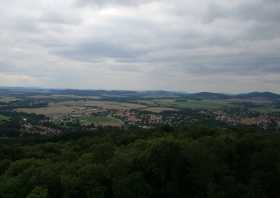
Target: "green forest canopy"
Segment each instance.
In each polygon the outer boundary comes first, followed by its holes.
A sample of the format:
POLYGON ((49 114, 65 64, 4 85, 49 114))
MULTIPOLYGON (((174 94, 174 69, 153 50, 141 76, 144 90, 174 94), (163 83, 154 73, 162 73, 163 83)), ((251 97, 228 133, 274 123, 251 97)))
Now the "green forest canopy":
POLYGON ((199 198, 212 197, 224 197, 229 198, 244 197, 278 197, 280 192, 279 186, 280 180, 280 138, 278 134, 265 134, 247 130, 202 129, 198 128, 186 129, 181 129, 161 128, 163 129, 145 130, 133 129, 126 131, 114 129, 104 129, 88 134, 82 133, 53 138, 1 139, 0 148, 0 198, 48 197, 53 198, 64 197, 71 198, 77 197, 81 198, 94 197, 118 197, 122 198, 145 197, 149 198, 176 197, 195 197, 199 198))

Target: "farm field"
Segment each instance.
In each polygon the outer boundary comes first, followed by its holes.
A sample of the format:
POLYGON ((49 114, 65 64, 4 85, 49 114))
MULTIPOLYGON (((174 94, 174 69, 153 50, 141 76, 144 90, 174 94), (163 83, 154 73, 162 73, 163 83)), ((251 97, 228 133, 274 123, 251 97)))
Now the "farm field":
POLYGON ((137 100, 137 103, 144 105, 151 106, 168 106, 176 101, 174 100, 176 99, 152 99, 150 100, 137 100))
POLYGON ((147 111, 154 113, 160 113, 166 111, 178 111, 178 110, 174 108, 162 107, 149 107, 142 110, 147 111))
POLYGON ((160 107, 164 108, 183 109, 200 109, 215 110, 222 109, 226 107, 233 107, 234 105, 233 103, 222 100, 186 100, 166 99, 155 99, 157 100, 147 101, 144 100, 140 102, 143 104, 147 103, 146 104, 148 105, 160 107))
POLYGON ((109 101, 105 101, 83 100, 79 100, 77 101, 54 102, 48 103, 50 104, 46 107, 30 108, 17 108, 16 111, 18 112, 31 113, 39 115, 44 115, 51 118, 60 118, 74 113, 82 116, 85 112, 92 113, 96 111, 96 109, 111 110, 121 110, 140 109, 147 108, 147 106, 142 105, 134 103, 119 102, 109 101))
POLYGON ((79 119, 82 126, 83 125, 89 125, 94 124, 96 126, 108 126, 121 127, 123 124, 124 123, 120 120, 112 117, 106 116, 84 116, 79 119))
POLYGON ((35 96, 30 96, 30 98, 37 99, 41 99, 58 100, 81 100, 85 99, 86 100, 91 100, 98 99, 101 97, 89 96, 85 97, 81 96, 71 95, 33 95, 35 96))
POLYGON ((50 117, 58 116, 62 116, 70 113, 74 111, 75 109, 75 107, 73 105, 72 107, 61 105, 51 105, 47 107, 33 108, 19 108, 15 111, 20 112, 27 113, 31 113, 39 115, 44 115, 50 117))
POLYGON ((198 109, 202 109, 215 110, 222 109, 226 107, 231 107, 234 105, 225 101, 213 100, 187 100, 185 101, 177 101, 173 104, 170 105, 173 106, 177 108, 181 108, 198 109))
POLYGON ((261 106, 257 107, 251 109, 255 111, 256 111, 260 113, 280 113, 280 108, 275 107, 271 105, 263 105, 265 106, 261 106))
POLYGON ((0 96, 0 102, 4 103, 8 103, 13 102, 19 100, 15 97, 4 96, 0 96))
POLYGON ((115 110, 124 109, 135 109, 144 108, 147 106, 143 105, 134 103, 122 102, 108 101, 90 100, 81 100, 77 101, 72 101, 62 102, 50 104, 51 105, 55 105, 55 106, 59 105, 68 106, 75 106, 92 107, 96 107, 108 109, 117 109, 115 110))
MULTIPOLYGON (((83 111, 94 111, 95 108, 101 109, 120 110, 141 110, 150 112, 155 113, 160 113, 164 111, 177 111, 181 109, 189 109, 198 110, 202 109, 209 110, 221 110, 228 107, 236 107, 238 104, 225 100, 195 100, 187 99, 189 100, 181 99, 183 100, 169 99, 160 99, 144 100, 127 102, 107 101, 94 100, 88 99, 90 100, 75 100, 56 102, 51 102, 47 107, 31 108, 19 108, 16 110, 17 112, 32 113, 39 115, 44 115, 48 117, 59 117, 68 115, 72 113, 81 113, 81 116, 83 111)), ((262 113, 280 112, 280 109, 274 107, 269 104, 264 104, 258 107, 252 108, 252 110, 262 113)))

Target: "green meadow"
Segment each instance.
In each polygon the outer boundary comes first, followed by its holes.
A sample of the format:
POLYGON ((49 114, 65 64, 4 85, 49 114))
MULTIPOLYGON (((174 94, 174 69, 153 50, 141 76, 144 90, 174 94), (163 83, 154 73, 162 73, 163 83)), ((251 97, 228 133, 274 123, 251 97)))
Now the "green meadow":
POLYGON ((6 116, 2 115, 0 115, 0 125, 1 125, 10 120, 10 118, 6 116))
POLYGON ((124 123, 120 120, 112 117, 106 116, 85 116, 80 118, 80 123, 83 125, 89 125, 93 124, 97 126, 122 126, 123 124, 124 123))
MULTIPOLYGON (((200 109, 215 110, 222 109, 228 107, 234 107, 234 104, 228 101, 218 100, 200 100, 186 99, 182 100, 170 99, 155 99, 157 100, 147 101, 146 104, 148 104, 151 106, 166 107, 180 109, 200 109)), ((145 103, 145 101, 142 101, 140 102, 145 103)))

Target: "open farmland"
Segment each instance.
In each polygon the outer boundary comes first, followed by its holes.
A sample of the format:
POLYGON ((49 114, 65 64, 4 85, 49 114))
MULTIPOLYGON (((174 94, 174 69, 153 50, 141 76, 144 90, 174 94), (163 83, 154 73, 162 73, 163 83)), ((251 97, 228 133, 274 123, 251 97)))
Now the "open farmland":
POLYGON ((156 99, 154 100, 145 100, 139 101, 139 103, 157 107, 162 108, 181 109, 204 109, 211 110, 222 109, 226 107, 233 107, 234 105, 233 103, 222 100, 198 100, 184 99, 180 100, 172 99, 156 99))
POLYGON ((15 97, 3 96, 0 96, 0 102, 4 103, 8 103, 13 102, 17 100, 19 100, 15 97))
POLYGON ((51 118, 61 118, 71 114, 79 115, 81 116, 85 114, 85 113, 89 114, 93 113, 98 110, 96 109, 113 110, 119 110, 124 109, 122 110, 139 109, 146 108, 147 106, 131 103, 127 103, 108 101, 83 100, 80 100, 76 101, 69 101, 61 102, 53 103, 55 102, 49 103, 48 107, 30 108, 18 108, 16 112, 32 113, 40 115, 44 115, 51 118))
POLYGON ((280 113, 280 109, 279 107, 275 107, 271 105, 262 105, 264 106, 260 106, 258 107, 252 108, 252 110, 262 113, 280 113))
POLYGON ((93 96, 88 96, 86 97, 74 95, 33 95, 35 96, 30 96, 30 98, 37 99, 41 99, 58 100, 77 100, 88 99, 86 100, 93 99, 98 99, 101 97, 93 96))
POLYGON ((162 107, 150 107, 142 110, 147 111, 154 113, 160 113, 166 111, 178 111, 178 110, 174 108, 162 107))
POLYGON ((17 112, 31 113, 40 115, 44 115, 48 117, 56 117, 61 116, 72 113, 76 108, 77 107, 71 106, 73 107, 61 105, 51 105, 47 107, 33 108, 19 108, 18 107, 17 112))
POLYGON ((138 109, 147 107, 144 105, 134 103, 120 102, 108 101, 90 100, 80 100, 78 101, 71 101, 56 103, 56 105, 72 106, 91 107, 95 107, 107 109, 116 109, 114 110, 123 109, 138 109))
POLYGON ((152 99, 148 100, 137 100, 137 103, 144 105, 150 106, 154 107, 153 106, 159 107, 157 106, 164 106, 162 107, 166 106, 164 107, 171 105, 169 104, 174 104, 175 100, 176 99, 152 99))
POLYGON ((121 127, 123 124, 124 123, 120 120, 112 117, 106 116, 83 116, 85 117, 81 117, 80 120, 81 125, 89 125, 94 124, 96 126, 108 126, 121 127))
POLYGON ((234 105, 225 101, 215 100, 186 100, 184 101, 175 101, 175 103, 170 105, 173 107, 178 108, 201 109, 206 109, 211 110, 222 109, 226 107, 231 107, 234 105))

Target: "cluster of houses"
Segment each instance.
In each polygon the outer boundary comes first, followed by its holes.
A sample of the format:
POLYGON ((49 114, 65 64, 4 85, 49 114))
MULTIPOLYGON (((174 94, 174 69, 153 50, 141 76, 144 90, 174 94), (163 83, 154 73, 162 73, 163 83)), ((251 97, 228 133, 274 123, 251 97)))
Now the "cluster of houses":
MULTIPOLYGON (((158 113, 150 112, 139 109, 120 108, 92 107, 88 107, 84 106, 82 107, 77 107, 73 108, 71 112, 68 112, 64 114, 57 115, 46 121, 46 123, 52 122, 67 126, 68 123, 73 123, 78 122, 81 117, 94 116, 111 117, 116 118, 122 121, 125 126, 136 126, 144 128, 148 128, 162 124, 168 124, 176 126, 181 124, 192 123, 201 120, 214 119, 221 122, 231 125, 257 126, 265 129, 271 126, 275 126, 280 128, 280 117, 264 114, 255 115, 251 114, 242 114, 238 115, 221 111, 216 111, 212 112, 208 111, 192 111, 164 112, 158 113)), ((57 134, 61 132, 56 129, 45 127, 43 123, 42 126, 33 126, 24 119, 23 122, 23 128, 25 131, 29 131, 29 133, 39 133, 43 135, 50 134, 57 134)), ((94 125, 89 127, 95 127, 94 125)))
POLYGON ((40 124, 34 125, 29 122, 28 121, 26 118, 23 118, 23 123, 21 127, 21 132, 22 130, 23 134, 32 134, 47 135, 47 136, 51 135, 51 136, 60 134, 61 132, 61 130, 60 129, 48 127, 43 125, 43 123, 49 122, 46 120, 41 120, 42 124, 40 124))
POLYGON ((221 111, 216 111, 218 112, 215 112, 216 117, 215 118, 216 120, 224 122, 228 124, 235 125, 255 126, 257 126, 262 128, 266 128, 270 126, 275 126, 280 127, 280 118, 276 116, 266 115, 261 115, 248 117, 244 116, 235 116, 229 115, 221 111))
POLYGON ((70 113, 64 115, 64 116, 57 117, 52 121, 62 123, 67 121, 68 122, 72 120, 73 122, 81 117, 88 116, 108 116, 120 119, 122 121, 127 125, 133 125, 141 127, 152 126, 158 125, 161 124, 162 120, 162 116, 161 115, 149 112, 144 112, 140 110, 136 110, 124 108, 114 109, 107 108, 101 107, 90 107, 92 108, 86 107, 79 107, 81 108, 76 108, 70 113))
POLYGON ((118 118, 122 120, 129 125, 133 125, 144 126, 148 125, 148 126, 152 125, 156 125, 160 124, 162 120, 162 116, 157 114, 148 113, 144 113, 136 110, 121 109, 119 110, 114 110, 113 115, 113 116, 118 118))

